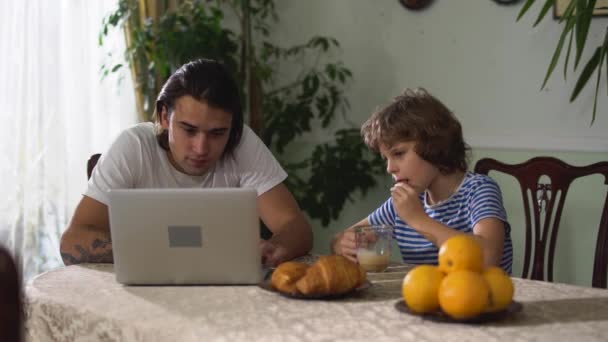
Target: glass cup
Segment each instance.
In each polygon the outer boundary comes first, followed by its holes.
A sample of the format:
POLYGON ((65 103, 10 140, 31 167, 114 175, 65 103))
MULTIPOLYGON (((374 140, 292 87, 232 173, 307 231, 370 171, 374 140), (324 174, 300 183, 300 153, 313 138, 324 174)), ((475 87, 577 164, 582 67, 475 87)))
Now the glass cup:
POLYGON ((355 232, 357 255, 357 259, 362 268, 369 272, 383 272, 388 267, 390 260, 390 252, 393 228, 388 225, 369 225, 365 226, 360 226, 355 228, 355 232))

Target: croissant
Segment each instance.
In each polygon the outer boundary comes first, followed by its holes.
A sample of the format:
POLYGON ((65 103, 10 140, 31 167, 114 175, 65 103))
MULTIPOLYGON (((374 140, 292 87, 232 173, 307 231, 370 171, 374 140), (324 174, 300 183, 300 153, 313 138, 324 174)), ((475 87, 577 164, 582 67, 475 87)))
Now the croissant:
POLYGON ((273 271, 271 279, 271 283, 274 288, 284 293, 293 294, 298 294, 296 287, 296 282, 305 275, 306 271, 310 266, 304 263, 290 261, 282 263, 273 271))
POLYGON ((306 274, 300 279, 295 284, 297 291, 304 295, 313 295, 317 296, 324 295, 337 295, 349 292, 362 284, 366 279, 366 272, 357 264, 347 259, 346 257, 337 255, 322 256, 311 266, 306 270, 306 274))

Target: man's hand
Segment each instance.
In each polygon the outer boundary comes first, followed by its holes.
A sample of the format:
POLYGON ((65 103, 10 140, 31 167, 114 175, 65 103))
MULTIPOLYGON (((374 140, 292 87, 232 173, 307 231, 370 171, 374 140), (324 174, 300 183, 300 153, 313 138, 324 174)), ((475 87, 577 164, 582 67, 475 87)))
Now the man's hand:
POLYGON ((284 184, 281 183, 259 196, 257 202, 259 215, 264 223, 273 234, 272 238, 266 243, 262 243, 262 255, 268 265, 275 265, 286 260, 302 256, 311 251, 313 238, 312 229, 306 218, 298 206, 295 200, 284 184))
POLYGON ((262 260, 262 264, 266 267, 275 267, 288 259, 288 252, 286 248, 281 246, 278 246, 267 240, 261 240, 260 245, 262 260))

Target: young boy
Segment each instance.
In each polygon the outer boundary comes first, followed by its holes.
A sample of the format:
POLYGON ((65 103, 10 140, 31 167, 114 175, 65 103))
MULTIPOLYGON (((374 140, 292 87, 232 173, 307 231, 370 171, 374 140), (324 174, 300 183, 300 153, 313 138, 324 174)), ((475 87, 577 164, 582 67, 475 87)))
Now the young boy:
POLYGON ((510 237, 510 228, 502 202, 501 192, 497 184, 487 176, 467 172, 467 153, 469 149, 463 139, 461 125, 450 110, 423 88, 407 89, 386 107, 372 115, 363 125, 361 131, 366 144, 372 149, 380 153, 387 163, 387 171, 396 182, 391 189, 391 197, 366 218, 336 235, 331 244, 332 252, 356 261, 354 227, 371 224, 388 224, 394 227, 393 235, 397 242, 404 262, 415 264, 438 264, 438 247, 450 237, 460 234, 472 234, 482 243, 485 266, 498 265, 510 274, 512 262, 512 243, 510 237))

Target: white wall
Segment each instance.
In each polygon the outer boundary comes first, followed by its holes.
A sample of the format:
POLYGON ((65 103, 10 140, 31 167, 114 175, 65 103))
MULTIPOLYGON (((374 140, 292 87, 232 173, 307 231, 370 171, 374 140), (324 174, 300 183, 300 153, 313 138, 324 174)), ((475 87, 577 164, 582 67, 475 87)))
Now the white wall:
MULTIPOLYGON (((304 1, 282 0, 277 3, 282 20, 274 34, 281 41, 291 44, 295 41, 303 41, 315 34, 334 36, 342 45, 342 59, 355 73, 355 82, 350 93, 353 121, 362 122, 376 106, 384 104, 406 87, 424 86, 452 109, 463 123, 467 140, 474 146, 521 148, 535 148, 543 150, 569 150, 608 151, 608 107, 606 82, 602 82, 599 114, 594 125, 590 127, 594 84, 587 87, 573 105, 567 102, 577 76, 571 74, 568 83, 564 83, 560 64, 544 91, 539 90, 562 28, 550 13, 537 28, 531 28, 541 5, 536 4, 518 24, 515 20, 523 2, 515 6, 503 6, 489 0, 447 1, 437 0, 424 11, 408 11, 396 0, 371 1, 367 0, 310 0, 304 1)), ((608 22, 607 17, 596 17, 593 21, 588 46, 581 63, 585 62, 602 38, 608 22)))
MULTIPOLYGON (((474 148, 474 161, 481 157, 490 156, 509 162, 522 162, 535 155, 553 155, 575 165, 583 165, 608 159, 608 104, 605 75, 602 81, 598 114, 594 125, 590 127, 593 91, 591 83, 573 105, 567 102, 576 79, 572 74, 564 83, 561 63, 544 90, 539 90, 561 30, 550 13, 537 28, 531 28, 541 5, 536 3, 520 23, 514 22, 524 0, 513 6, 502 6, 490 0, 445 1, 437 0, 426 10, 417 12, 407 10, 396 0, 280 0, 277 4, 281 20, 272 38, 289 45, 304 41, 314 35, 334 36, 342 44, 342 53, 338 55, 353 72, 354 82, 348 92, 351 109, 347 119, 358 127, 375 108, 387 103, 405 87, 424 86, 451 108, 463 123, 465 138, 474 148)), ((589 285, 597 225, 606 188, 599 176, 591 182, 577 182, 569 194, 558 241, 555 277, 557 281, 589 285)), ((364 217, 389 196, 389 176, 380 179, 381 184, 364 198, 347 206, 339 219, 325 228, 315 221, 315 253, 326 253, 331 235, 364 217)), ((520 274, 523 251, 523 210, 515 182, 495 176, 505 194, 505 203, 514 231, 513 235, 516 251, 513 274, 520 274)), ((582 60, 583 64, 600 41, 608 22, 607 17, 595 17, 593 23, 587 49, 582 60)), ((318 132, 307 139, 328 139, 327 133, 318 132)))

